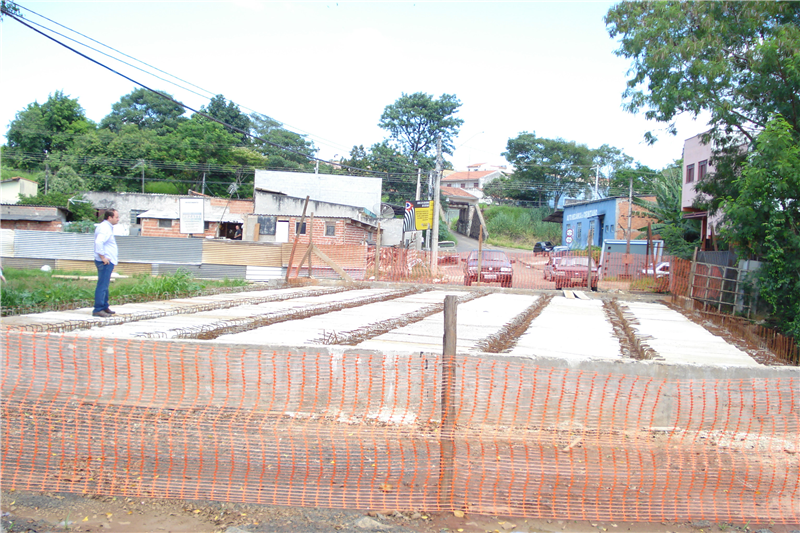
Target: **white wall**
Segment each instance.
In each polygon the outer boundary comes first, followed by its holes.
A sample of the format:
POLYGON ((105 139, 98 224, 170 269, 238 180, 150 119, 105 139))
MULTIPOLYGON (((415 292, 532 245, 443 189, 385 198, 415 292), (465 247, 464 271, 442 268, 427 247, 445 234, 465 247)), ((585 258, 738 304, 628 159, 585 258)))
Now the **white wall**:
POLYGON ((370 178, 342 175, 315 174, 290 172, 255 170, 255 188, 284 194, 288 196, 305 199, 308 195, 311 200, 364 208, 374 212, 376 205, 380 205, 382 181, 380 178, 370 178))

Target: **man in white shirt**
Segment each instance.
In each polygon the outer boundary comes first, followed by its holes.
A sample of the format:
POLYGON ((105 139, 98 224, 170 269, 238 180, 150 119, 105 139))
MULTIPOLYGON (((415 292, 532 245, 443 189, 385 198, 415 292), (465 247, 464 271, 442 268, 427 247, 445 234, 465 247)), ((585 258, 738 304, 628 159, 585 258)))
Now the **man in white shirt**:
POLYGON ((93 316, 108 318, 116 313, 109 309, 109 290, 111 275, 118 260, 118 251, 112 227, 119 222, 119 213, 115 210, 107 210, 104 215, 104 220, 95 228, 94 260, 98 273, 98 280, 96 289, 93 316))

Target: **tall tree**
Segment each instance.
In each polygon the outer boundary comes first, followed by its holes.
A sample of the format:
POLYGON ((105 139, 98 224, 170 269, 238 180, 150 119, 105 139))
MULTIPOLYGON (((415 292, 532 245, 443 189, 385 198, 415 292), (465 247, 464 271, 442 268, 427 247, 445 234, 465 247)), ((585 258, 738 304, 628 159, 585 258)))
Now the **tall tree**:
POLYGON ((506 185, 514 184, 514 189, 508 188, 508 197, 527 200, 536 200, 543 206, 550 199, 557 208, 562 197, 567 196, 573 197, 586 193, 593 185, 592 159, 594 154, 587 146, 560 138, 550 139, 537 137, 535 133, 522 132, 515 138, 508 140, 506 153, 501 154, 516 168, 510 180, 505 181, 506 185))
POLYGON ((249 133, 251 126, 251 121, 248 115, 241 112, 238 105, 225 99, 223 95, 219 94, 212 98, 207 106, 201 107, 201 111, 209 116, 235 128, 226 128, 239 140, 237 144, 241 146, 248 144, 248 138, 236 130, 240 130, 249 133))
POLYGON ((255 138, 251 142, 254 150, 268 157, 270 168, 283 167, 303 168, 309 165, 309 158, 314 157, 317 151, 312 140, 307 140, 304 136, 288 130, 284 128, 282 123, 265 115, 257 113, 250 114, 251 130, 255 138))
MULTIPOLYGON (((371 146, 367 151, 362 144, 351 149, 349 159, 343 159, 341 164, 366 170, 365 175, 382 177, 382 194, 384 201, 399 204, 415 198, 417 173, 416 167, 409 158, 386 140, 371 146)), ((345 172, 352 174, 358 172, 350 169, 345 172)), ((427 174, 422 178, 427 182, 427 174)))
POLYGON ((32 103, 18 113, 12 122, 6 135, 9 147, 17 149, 27 157, 22 164, 29 168, 35 165, 35 161, 41 161, 45 154, 68 149, 77 137, 95 129, 95 124, 86 118, 85 113, 77 99, 73 99, 59 91, 55 91, 44 104, 32 103))
POLYGON ((631 77, 624 95, 628 109, 633 112, 644 111, 648 118, 667 123, 674 133, 674 118, 683 111, 696 116, 703 112, 710 113, 712 127, 703 140, 712 145, 715 171, 694 187, 710 196, 709 208, 714 212, 725 206, 724 236, 745 256, 760 254, 771 263, 761 274, 761 287, 773 287, 770 304, 786 330, 797 337, 800 331, 797 326, 798 276, 800 251, 796 246, 796 196, 787 199, 784 191, 799 187, 793 180, 798 166, 797 148, 800 143, 800 2, 642 2, 626 1, 612 7, 605 18, 611 36, 621 38, 617 54, 632 60, 631 77), (778 294, 782 291, 796 303, 789 304, 778 294))
POLYGON ((750 153, 737 180, 740 192, 738 198, 728 198, 724 204, 728 222, 723 230, 725 235, 748 253, 766 261, 759 276, 760 295, 773 307, 773 316, 784 331, 800 340, 800 136, 780 115, 776 115, 757 138, 755 150, 750 153))
POLYGON ((463 120, 454 116, 462 104, 455 95, 443 94, 437 100, 427 93, 417 92, 410 95, 403 93, 399 99, 385 108, 378 125, 389 132, 391 144, 411 161, 413 165, 421 167, 432 167, 437 143, 437 137, 441 136, 443 153, 453 155, 453 139, 457 136, 463 120))
POLYGON ((140 88, 122 97, 119 102, 113 104, 111 113, 102 119, 100 123, 100 128, 106 128, 117 133, 127 124, 132 124, 141 129, 149 129, 156 130, 162 135, 174 130, 180 122, 188 119, 183 116, 185 111, 183 107, 149 90, 140 88))
POLYGON ((654 2, 624 1, 612 7, 605 18, 610 36, 621 39, 617 55, 633 60, 625 94, 627 109, 633 112, 644 111, 647 118, 668 123, 671 130, 675 131, 674 118, 684 111, 696 116, 705 110, 711 114, 711 121, 718 133, 725 135, 737 134, 750 141, 764 128, 770 116, 777 111, 797 131, 800 124, 800 55, 797 50, 800 39, 800 4, 795 2, 690 2, 676 1, 654 2))

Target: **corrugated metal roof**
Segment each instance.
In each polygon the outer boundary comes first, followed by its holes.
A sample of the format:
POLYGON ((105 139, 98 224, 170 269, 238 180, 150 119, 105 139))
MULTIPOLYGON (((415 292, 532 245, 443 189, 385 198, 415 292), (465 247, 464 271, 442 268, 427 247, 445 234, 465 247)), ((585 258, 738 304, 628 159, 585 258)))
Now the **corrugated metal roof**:
POLYGON ((10 229, 2 229, 0 232, 0 256, 7 257, 14 257, 14 247, 15 231, 10 229))
POLYGON ((252 281, 263 281, 277 279, 285 279, 286 271, 286 267, 273 267, 251 266, 246 266, 246 279, 252 281))
POLYGON ((18 257, 56 259, 94 260, 93 244, 94 234, 71 233, 28 230, 16 230, 14 240, 14 255, 18 257))
POLYGON ((279 244, 221 240, 205 240, 203 248, 202 263, 249 266, 280 267, 282 263, 282 248, 279 244))
POLYGON ((202 260, 204 239, 175 238, 165 237, 117 236, 116 240, 119 250, 119 261, 142 263, 171 263, 200 264, 202 260))

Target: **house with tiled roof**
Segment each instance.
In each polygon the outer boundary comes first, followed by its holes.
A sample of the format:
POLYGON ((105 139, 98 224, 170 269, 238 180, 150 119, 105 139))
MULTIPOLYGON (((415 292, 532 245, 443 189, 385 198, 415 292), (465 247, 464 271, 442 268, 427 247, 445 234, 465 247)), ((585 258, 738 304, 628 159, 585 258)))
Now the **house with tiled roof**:
POLYGON ((482 190, 486 184, 504 175, 500 170, 488 170, 486 171, 471 171, 453 172, 442 178, 442 187, 448 187, 464 189, 470 192, 475 196, 482 197, 482 190))

